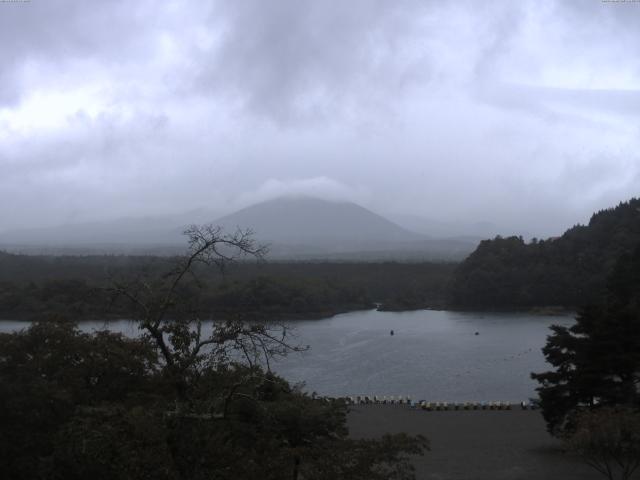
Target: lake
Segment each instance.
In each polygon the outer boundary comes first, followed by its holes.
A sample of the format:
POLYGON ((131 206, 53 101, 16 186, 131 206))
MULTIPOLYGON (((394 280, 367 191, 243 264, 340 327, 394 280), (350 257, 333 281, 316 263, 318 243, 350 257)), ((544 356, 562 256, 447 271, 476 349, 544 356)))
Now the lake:
MULTIPOLYGON (((503 401, 518 402, 535 396, 536 383, 528 377, 531 371, 541 372, 549 368, 541 352, 551 324, 571 325, 573 316, 543 316, 519 313, 485 313, 440 311, 382 312, 372 310, 341 314, 327 319, 287 322, 287 326, 293 328, 296 343, 311 346, 308 351, 291 355, 274 363, 273 369, 292 382, 306 382, 306 390, 332 396, 357 395, 409 395, 414 399, 455 402, 474 401, 503 401)), ((136 325, 127 321, 109 322, 109 328, 130 335, 137 335, 136 325)), ((22 322, 1 321, 0 331, 11 331, 26 326, 22 322)), ((80 325, 85 330, 105 328, 104 322, 85 322, 80 325)))

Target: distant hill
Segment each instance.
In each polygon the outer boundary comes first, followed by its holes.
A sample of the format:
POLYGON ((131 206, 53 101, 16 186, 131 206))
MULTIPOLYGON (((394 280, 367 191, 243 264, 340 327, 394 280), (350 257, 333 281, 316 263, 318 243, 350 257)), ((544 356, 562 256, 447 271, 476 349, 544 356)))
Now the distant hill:
POLYGON ((408 261, 439 260, 461 260, 474 249, 479 239, 462 237, 450 238, 434 238, 408 230, 369 210, 354 203, 328 201, 309 197, 297 196, 280 198, 253 205, 217 219, 211 211, 199 210, 177 215, 167 215, 155 217, 127 218, 20 230, 0 233, 0 250, 29 254, 70 255, 90 255, 110 253, 134 255, 170 255, 183 252, 186 244, 182 231, 189 224, 213 223, 224 227, 229 232, 238 228, 254 230, 256 241, 270 245, 269 259, 282 260, 305 260, 368 261, 385 260, 408 261))
POLYGON ((603 293, 606 279, 618 258, 633 251, 640 243, 640 199, 634 198, 615 207, 597 212, 592 216, 588 225, 577 225, 569 229, 560 237, 526 243, 521 237, 496 238, 482 241, 474 252, 457 268, 451 285, 452 303, 459 307, 478 308, 517 308, 543 306, 577 307, 595 301, 603 293))
POLYGON ((367 209, 351 202, 336 202, 301 196, 279 198, 254 205, 218 219, 214 222, 228 230, 251 228, 257 240, 271 244, 270 253, 271 258, 292 258, 309 259, 318 258, 367 260, 376 259, 390 259, 461 258, 472 250, 474 242, 464 239, 438 240, 410 231, 367 209))
POLYGON ((185 226, 194 223, 203 223, 216 215, 209 210, 193 210, 182 214, 148 217, 135 217, 62 225, 50 227, 37 227, 0 233, 0 249, 23 253, 46 254, 86 254, 119 253, 128 254, 147 253, 159 254, 174 253, 184 250, 186 242, 182 232, 185 226))
POLYGON ((218 219, 214 223, 221 225, 228 229, 232 229, 238 226, 253 228, 257 237, 266 241, 291 244, 326 245, 339 248, 343 245, 350 247, 354 244, 364 245, 384 243, 419 241, 424 237, 401 227, 361 206, 350 202, 337 202, 308 197, 282 197, 253 205, 218 219))

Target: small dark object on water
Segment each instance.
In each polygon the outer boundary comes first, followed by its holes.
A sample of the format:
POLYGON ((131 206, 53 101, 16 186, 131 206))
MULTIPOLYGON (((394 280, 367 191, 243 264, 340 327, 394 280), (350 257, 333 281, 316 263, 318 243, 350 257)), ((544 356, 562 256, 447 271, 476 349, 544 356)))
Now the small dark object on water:
POLYGON ((475 332, 475 335, 478 336, 479 334, 479 332, 475 332))
POLYGON ((391 330, 390 333, 391 336, 395 335, 394 334, 394 330, 391 330))

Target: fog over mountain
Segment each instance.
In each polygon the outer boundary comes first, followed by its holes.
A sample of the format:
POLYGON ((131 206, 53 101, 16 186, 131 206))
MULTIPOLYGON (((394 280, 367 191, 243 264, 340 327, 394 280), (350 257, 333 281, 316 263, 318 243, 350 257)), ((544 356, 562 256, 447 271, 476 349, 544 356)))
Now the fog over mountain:
POLYGON ((162 247, 172 247, 165 251, 169 253, 177 251, 185 246, 185 239, 182 233, 187 225, 195 223, 200 224, 210 222, 217 214, 211 210, 201 209, 180 214, 151 217, 128 217, 111 220, 65 224, 49 227, 37 227, 14 230, 0 233, 0 247, 13 251, 27 253, 141 253, 162 252, 162 247))
POLYGON ((180 215, 149 218, 128 218, 105 222, 95 222, 11 231, 0 235, 0 247, 19 252, 136 253, 174 253, 185 247, 185 239, 181 234, 187 226, 194 223, 214 223, 230 233, 238 229, 251 229, 257 242, 270 245, 270 258, 319 259, 325 258, 362 259, 460 259, 473 250, 479 238, 456 238, 438 239, 408 230, 379 215, 352 202, 331 201, 305 196, 287 196, 259 203, 213 220, 210 211, 193 211, 180 215))
POLYGON ((415 215, 391 214, 388 218, 406 229, 432 237, 440 238, 455 237, 492 238, 498 235, 521 235, 525 237, 529 237, 528 231, 514 230, 510 231, 491 222, 485 221, 478 221, 467 223, 451 220, 436 220, 415 215))
POLYGON ((219 219, 214 222, 232 231, 235 227, 250 228, 255 231, 256 237, 269 242, 333 246, 339 248, 343 245, 362 244, 360 245, 406 242, 421 240, 422 236, 402 228, 388 220, 354 203, 326 201, 309 197, 282 197, 248 207, 219 219))
POLYGON ((527 231, 538 237, 560 234, 568 225, 587 222, 592 212, 636 195, 640 184, 640 28, 639 2, 499 0, 480 5, 476 0, 428 1, 419 0, 326 2, 302 0, 244 1, 37 1, 0 3, 0 231, 100 221, 118 218, 160 217, 203 208, 226 213, 283 195, 302 194, 356 203, 386 216, 409 215, 442 224, 470 225, 487 221, 506 233, 527 231))
POLYGON ((251 228, 255 233, 255 237, 270 244, 271 255, 277 258, 289 257, 300 258, 347 258, 351 259, 382 258, 409 259, 460 259, 472 250, 476 243, 467 239, 450 239, 444 242, 405 229, 385 218, 352 202, 329 201, 303 196, 289 196, 268 201, 248 207, 215 221, 229 231, 238 228, 251 228))

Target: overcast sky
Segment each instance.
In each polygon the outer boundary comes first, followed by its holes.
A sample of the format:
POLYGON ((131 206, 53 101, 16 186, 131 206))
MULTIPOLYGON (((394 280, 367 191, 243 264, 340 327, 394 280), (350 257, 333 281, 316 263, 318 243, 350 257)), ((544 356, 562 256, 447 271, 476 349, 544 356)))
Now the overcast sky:
POLYGON ((229 0, 224 2, 135 0, 119 1, 32 0, 28 2, 0 2, 0 230, 116 217, 174 213, 200 207, 222 212, 289 192, 352 200, 383 214, 400 213, 460 222, 492 221, 507 230, 524 229, 537 235, 554 235, 574 223, 587 221, 591 212, 640 194, 640 2, 588 0, 533 1, 374 1, 229 0))

